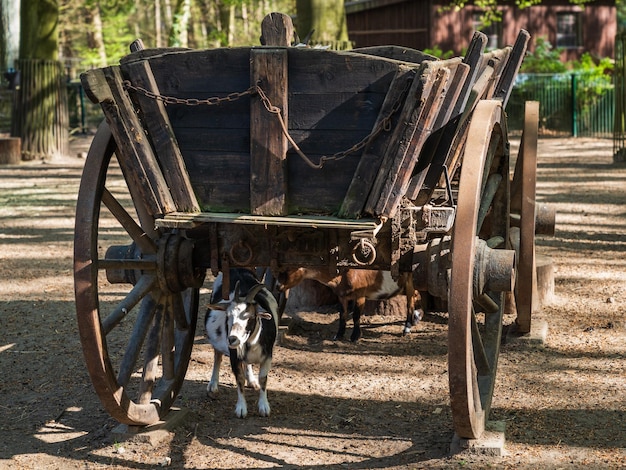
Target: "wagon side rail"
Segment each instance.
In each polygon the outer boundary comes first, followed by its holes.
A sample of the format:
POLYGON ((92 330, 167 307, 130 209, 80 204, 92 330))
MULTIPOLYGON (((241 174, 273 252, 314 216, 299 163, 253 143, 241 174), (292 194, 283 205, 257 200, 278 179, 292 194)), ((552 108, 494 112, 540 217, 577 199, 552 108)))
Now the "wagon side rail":
POLYGON ((474 47, 470 47, 465 58, 472 67, 467 95, 463 96, 464 104, 460 109, 461 113, 452 119, 447 127, 442 130, 441 137, 435 146, 428 163, 412 177, 406 197, 418 205, 426 204, 431 199, 436 188, 445 185, 444 171, 451 176, 460 166, 460 157, 464 147, 463 143, 467 138, 467 131, 471 117, 479 101, 485 99, 496 99, 501 101, 504 110, 527 48, 530 37, 527 31, 521 30, 513 46, 483 54, 486 37, 478 35, 473 40, 474 47), (477 44, 482 43, 482 48, 477 44))

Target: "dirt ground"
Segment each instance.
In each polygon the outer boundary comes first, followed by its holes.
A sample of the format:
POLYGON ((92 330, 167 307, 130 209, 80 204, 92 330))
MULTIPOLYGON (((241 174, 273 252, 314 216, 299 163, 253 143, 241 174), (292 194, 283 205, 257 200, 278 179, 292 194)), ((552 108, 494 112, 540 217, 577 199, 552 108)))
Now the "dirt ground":
MULTIPOLYGON (((554 302, 533 317, 547 322, 549 329, 545 345, 539 346, 522 341, 507 341, 502 347, 491 419, 506 424, 505 456, 451 455, 449 449, 453 436, 447 386, 447 330, 444 318, 429 314, 410 336, 400 336, 402 319, 377 316, 365 317, 363 339, 357 344, 331 341, 337 322, 336 312, 303 312, 309 328, 286 336, 277 347, 268 386, 272 417, 262 418, 255 412, 256 395, 249 393, 249 417, 243 421, 234 417, 236 391, 229 367, 222 367, 222 389, 216 399, 205 395, 213 357, 200 323, 189 369, 177 405, 189 411, 181 426, 154 444, 137 437, 129 440, 114 431, 117 424, 102 408, 86 372, 75 319, 72 268, 74 206, 84 160, 72 156, 52 163, 34 162, 0 168, 0 436, 0 468, 22 469, 111 468, 148 469, 161 467, 241 469, 282 468, 296 469, 505 468, 517 469, 626 468, 626 166, 613 164, 610 140, 572 139, 541 139, 538 200, 554 204, 557 211, 556 237, 538 239, 538 251, 553 258, 557 270, 554 302)), ((74 142, 73 155, 79 150, 84 139, 74 142)))

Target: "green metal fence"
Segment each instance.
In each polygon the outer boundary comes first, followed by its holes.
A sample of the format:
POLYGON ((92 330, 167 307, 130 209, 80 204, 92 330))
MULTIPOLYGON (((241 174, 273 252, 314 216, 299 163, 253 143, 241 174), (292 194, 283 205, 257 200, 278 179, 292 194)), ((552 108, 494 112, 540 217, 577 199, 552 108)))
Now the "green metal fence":
POLYGON ((521 131, 523 126, 524 106, 525 101, 540 101, 540 135, 611 138, 613 134, 614 120, 615 96, 614 86, 609 77, 590 76, 583 73, 566 73, 564 74, 519 74, 507 107, 509 130, 513 132, 521 131))
POLYGON ((626 69, 625 65, 626 61, 626 33, 622 32, 616 36, 615 47, 615 71, 614 75, 615 91, 615 115, 613 137, 613 143, 614 161, 619 162, 626 161, 626 69))

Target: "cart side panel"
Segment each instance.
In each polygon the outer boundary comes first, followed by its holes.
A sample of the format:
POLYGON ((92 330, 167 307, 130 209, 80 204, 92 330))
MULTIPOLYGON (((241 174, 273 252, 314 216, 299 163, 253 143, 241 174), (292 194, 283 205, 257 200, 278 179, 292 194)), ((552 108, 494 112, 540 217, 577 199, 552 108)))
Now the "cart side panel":
MULTIPOLYGON (((166 104, 167 113, 201 210, 209 212, 231 212, 252 213, 250 184, 251 164, 251 134, 258 136, 269 126, 270 141, 283 139, 275 115, 258 108, 258 96, 245 95, 216 105, 193 105, 194 101, 225 96, 247 90, 257 82, 251 69, 251 58, 265 48, 236 48, 198 51, 186 51, 150 56, 149 60, 159 94, 189 101, 166 104), (256 110, 254 122, 261 122, 261 129, 251 129, 251 107, 256 110)), ((259 84, 268 96, 282 96, 283 90, 272 90, 276 86, 287 86, 287 104, 282 103, 288 123, 288 132, 305 155, 317 164, 322 156, 330 156, 349 149, 367 137, 372 131, 393 78, 402 62, 359 54, 297 48, 287 48, 287 78, 276 83, 263 79, 259 84)), ((287 192, 281 211, 292 214, 334 214, 338 212, 359 161, 362 149, 335 161, 326 162, 323 169, 312 168, 290 147, 284 167, 287 192)), ((128 70, 133 61, 125 58, 122 68, 128 70)), ((266 187, 267 198, 271 199, 272 188, 266 187)), ((272 156, 269 147, 261 152, 272 156)), ((266 186, 274 181, 269 177, 266 186)))
MULTIPOLYGON (((314 162, 319 162, 322 156, 329 156, 349 149, 367 137, 372 131, 392 81, 402 63, 390 60, 352 53, 333 53, 329 51, 289 49, 289 124, 290 132, 304 153, 314 162)), ((312 169, 293 150, 288 153, 288 178, 290 213, 305 213, 336 214, 339 210, 362 154, 361 150, 344 156, 341 160, 327 161, 322 169, 312 169)))

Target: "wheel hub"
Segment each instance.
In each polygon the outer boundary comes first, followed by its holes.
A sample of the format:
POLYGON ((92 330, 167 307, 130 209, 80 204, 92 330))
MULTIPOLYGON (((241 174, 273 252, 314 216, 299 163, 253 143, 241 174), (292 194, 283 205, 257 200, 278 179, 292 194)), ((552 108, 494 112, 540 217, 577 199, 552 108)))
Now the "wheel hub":
POLYGON ((135 285, 144 271, 156 270, 157 280, 162 291, 172 293, 178 293, 190 288, 201 288, 205 275, 205 269, 194 267, 194 242, 175 233, 166 233, 158 241, 156 255, 143 255, 135 243, 121 246, 111 246, 106 250, 105 261, 120 261, 123 267, 106 268, 107 280, 111 283, 127 283, 135 285), (145 265, 135 267, 133 261, 142 261, 145 265))

